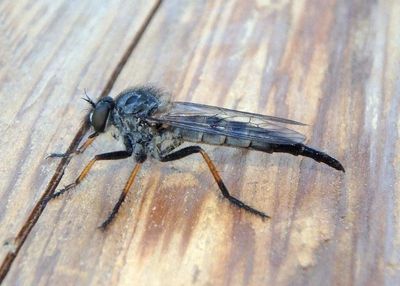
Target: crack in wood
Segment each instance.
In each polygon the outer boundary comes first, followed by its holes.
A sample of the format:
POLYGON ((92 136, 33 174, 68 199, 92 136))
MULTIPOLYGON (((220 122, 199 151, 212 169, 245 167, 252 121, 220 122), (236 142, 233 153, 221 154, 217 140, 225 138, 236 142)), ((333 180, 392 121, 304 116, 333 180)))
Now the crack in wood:
MULTIPOLYGON (((14 260, 18 254, 27 237, 38 220, 46 206, 45 200, 49 195, 53 194, 64 174, 64 172, 68 165, 72 157, 63 158, 59 164, 45 191, 31 212, 26 222, 18 233, 13 243, 15 247, 12 251, 7 254, 0 267, 0 282, 1 284, 11 267, 14 260)), ((149 25, 162 4, 162 0, 158 0, 155 4, 139 30, 126 50, 112 73, 99 98, 101 98, 109 94, 122 70, 149 25)), ((76 149, 90 127, 86 122, 83 123, 79 130, 72 141, 67 151, 67 152, 71 152, 76 149)))

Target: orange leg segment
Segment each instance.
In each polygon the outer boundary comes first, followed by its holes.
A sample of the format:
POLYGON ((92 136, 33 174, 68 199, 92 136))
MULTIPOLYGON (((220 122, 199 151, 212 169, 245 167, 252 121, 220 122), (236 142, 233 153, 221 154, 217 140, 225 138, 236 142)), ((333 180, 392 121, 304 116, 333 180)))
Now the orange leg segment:
POLYGON ((47 158, 67 158, 73 155, 74 154, 81 154, 92 144, 95 139, 97 135, 95 132, 94 134, 90 135, 84 143, 76 150, 71 152, 61 153, 52 153, 47 156, 47 158))
POLYGON ((223 196, 227 199, 234 205, 260 217, 264 219, 269 217, 268 215, 249 206, 243 202, 230 195, 228 190, 222 180, 214 164, 208 155, 201 147, 197 146, 188 146, 190 147, 183 148, 179 150, 169 154, 161 158, 161 161, 164 162, 178 160, 192 154, 199 153, 201 154, 208 166, 215 180, 216 181, 223 196))
POLYGON ((121 205, 125 199, 127 194, 137 175, 139 171, 142 164, 138 162, 132 171, 130 176, 120 196, 118 201, 114 207, 112 211, 106 220, 101 224, 100 228, 103 230, 107 229, 106 228, 112 221, 119 210, 121 205))
POLYGON ((96 155, 85 167, 78 177, 75 181, 75 182, 68 185, 63 189, 51 195, 46 201, 50 200, 59 196, 73 188, 81 182, 87 175, 96 161, 107 160, 114 160, 123 159, 131 156, 132 153, 127 151, 117 151, 115 152, 105 153, 96 155))

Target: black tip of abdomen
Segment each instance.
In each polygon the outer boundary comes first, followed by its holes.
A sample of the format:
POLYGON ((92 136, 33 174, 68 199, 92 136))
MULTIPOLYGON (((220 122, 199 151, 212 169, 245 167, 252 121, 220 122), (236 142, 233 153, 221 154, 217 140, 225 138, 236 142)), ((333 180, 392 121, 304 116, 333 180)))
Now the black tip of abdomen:
POLYGON ((319 162, 320 162, 324 163, 333 168, 340 171, 345 172, 345 170, 343 166, 339 161, 325 153, 311 148, 304 145, 301 146, 301 151, 299 155, 302 155, 313 159, 319 162))
POLYGON ((327 164, 332 167, 336 169, 337 170, 344 172, 345 172, 345 170, 342 164, 337 160, 331 157, 330 156, 331 162, 328 164, 329 163, 325 163, 327 164))

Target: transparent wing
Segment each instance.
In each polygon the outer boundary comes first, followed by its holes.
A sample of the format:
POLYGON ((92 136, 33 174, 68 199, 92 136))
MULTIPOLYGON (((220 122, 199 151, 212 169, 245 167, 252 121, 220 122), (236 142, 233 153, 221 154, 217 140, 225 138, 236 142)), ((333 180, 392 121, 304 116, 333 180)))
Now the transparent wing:
POLYGON ((249 140, 253 140, 276 144, 291 144, 300 143, 305 140, 305 136, 297 132, 286 127, 286 125, 306 125, 302 123, 282 118, 239 111, 218 107, 186 102, 172 102, 162 112, 157 112, 147 119, 149 122, 160 123, 168 126, 217 135, 222 135, 238 139, 249 140))

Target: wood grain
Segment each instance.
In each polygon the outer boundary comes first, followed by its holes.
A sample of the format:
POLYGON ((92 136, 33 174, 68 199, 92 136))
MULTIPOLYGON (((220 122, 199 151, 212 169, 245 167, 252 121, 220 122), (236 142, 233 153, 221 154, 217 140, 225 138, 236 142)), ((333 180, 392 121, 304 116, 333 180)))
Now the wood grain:
POLYGON ((97 95, 106 87, 120 61, 125 55, 141 30, 157 1, 109 1, 100 4, 96 1, 82 1, 78 3, 71 1, 44 1, 2 1, 0 5, 1 25, 0 42, 0 92, 2 101, 0 116, 0 131, 2 135, 0 139, 1 158, 0 187, 0 242, 1 276, 23 241, 32 221, 40 210, 37 203, 51 187, 58 162, 50 162, 45 160, 46 155, 55 149, 67 149, 80 127, 85 107, 80 100, 84 87, 97 95))
MULTIPOLYGON (((49 203, 27 238, 4 281, 6 285, 80 284, 85 285, 377 285, 400 283, 400 256, 397 247, 400 241, 398 192, 399 162, 400 42, 398 31, 400 20, 400 3, 396 1, 327 0, 289 1, 192 1, 173 0, 163 2, 134 50, 111 91, 112 96, 132 85, 153 83, 172 92, 173 99, 205 103, 290 118, 310 124, 297 129, 307 135, 309 144, 327 152, 340 160, 346 168, 345 175, 311 160, 283 154, 270 155, 227 148, 205 147, 217 165, 226 184, 237 197, 272 216, 267 222, 237 209, 221 198, 218 189, 201 158, 195 156, 173 163, 146 162, 114 223, 104 234, 96 228, 112 209, 134 165, 133 160, 99 163, 75 192, 49 203)), ((73 158, 59 186, 70 183, 94 154, 123 147, 110 136, 104 134, 84 155, 73 158)), ((69 130, 80 126, 75 115, 81 103, 71 100, 68 110, 47 127, 69 130)), ((73 134, 47 141, 45 151, 64 150, 72 139, 73 134)), ((56 164, 41 161, 43 168, 55 168, 56 164)), ((55 107, 50 105, 46 111, 54 113, 55 107)), ((34 187, 43 191, 45 183, 34 187)), ((31 155, 32 161, 40 157, 31 155)))

